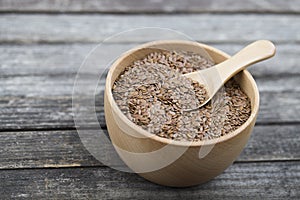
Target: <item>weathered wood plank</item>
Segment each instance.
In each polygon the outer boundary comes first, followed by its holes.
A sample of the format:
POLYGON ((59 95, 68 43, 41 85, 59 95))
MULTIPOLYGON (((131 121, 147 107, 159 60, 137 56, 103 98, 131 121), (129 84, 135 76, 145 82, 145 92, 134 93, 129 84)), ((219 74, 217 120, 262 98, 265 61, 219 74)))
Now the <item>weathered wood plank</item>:
POLYGON ((83 1, 77 0, 71 0, 57 1, 45 0, 41 1, 35 0, 2 0, 0 3, 0 11, 5 12, 60 12, 97 12, 110 13, 114 12, 119 13, 138 13, 142 12, 159 13, 193 12, 201 13, 206 12, 240 12, 283 13, 300 13, 300 5, 298 1, 290 0, 263 0, 265 1, 247 0, 243 1, 225 0, 221 1, 217 0, 206 1, 188 0, 183 1, 177 0, 113 0, 115 1, 107 0, 100 0, 102 1, 90 0, 83 1))
MULTIPOLYGON (((5 43, 13 42, 14 43, 52 43, 95 42, 99 42, 114 34, 134 28, 139 28, 147 26, 174 29, 182 32, 197 40, 205 42, 232 42, 251 41, 259 39, 268 39, 280 42, 299 42, 300 38, 299 29, 300 25, 300 21, 297 15, 247 15, 243 14, 231 15, 222 15, 218 14, 214 15, 206 14, 178 15, 43 15, 2 14, 0 20, 0 42, 5 43)), ((171 39, 173 34, 165 34, 151 31, 148 29, 141 32, 134 32, 131 36, 126 38, 122 37, 117 38, 114 42, 141 42, 156 39, 171 39)))
MULTIPOLYGON (((0 80, 0 96, 19 96, 36 97, 67 96, 71 96, 72 94, 75 78, 75 74, 43 74, 45 75, 21 76, 14 76, 2 77, 0 80)), ((300 82, 299 75, 295 74, 292 75, 278 74, 278 76, 263 76, 253 77, 255 78, 260 91, 261 92, 300 92, 300 82)), ((104 87, 105 81, 104 77, 98 85, 94 85, 92 80, 96 79, 101 75, 93 74, 84 74, 81 78, 77 80, 77 84, 85 87, 82 91, 78 91, 78 94, 93 94, 96 86, 99 93, 104 87)))
POLYGON ((233 199, 246 197, 252 199, 281 199, 292 198, 299 199, 300 195, 299 187, 300 181, 300 167, 299 162, 271 162, 260 163, 234 164, 222 174, 208 183, 195 187, 180 189, 164 187, 149 182, 134 174, 128 174, 120 172, 107 168, 81 168, 59 169, 21 170, 0 170, 0 184, 2 189, 0 192, 1 197, 5 199, 17 198, 28 199, 39 199, 43 198, 52 199, 149 199, 155 199, 159 198, 166 199, 202 199, 233 199))
MULTIPOLYGON (((12 169, 55 167, 91 166, 102 166, 101 162, 96 159, 86 150, 81 142, 77 132, 74 129, 69 131, 37 131, 15 132, 0 132, 0 169, 12 169)), ((296 160, 300 160, 300 138, 298 137, 300 125, 288 125, 282 126, 274 125, 272 126, 255 126, 254 131, 246 147, 236 162, 262 161, 275 161, 296 160)), ((106 151, 111 152, 111 148, 106 148, 106 151)))
POLYGON ((257 120, 258 125, 259 124, 274 124, 278 123, 282 124, 289 123, 297 123, 299 122, 300 110, 299 102, 300 96, 299 91, 294 97, 294 94, 287 92, 278 93, 274 93, 270 92, 272 93, 260 93, 260 108, 257 120))
MULTIPOLYGON (((67 75, 75 75, 85 57, 97 44, 68 44, 62 45, 56 44, 58 45, 0 45, 0 77, 35 76, 46 75, 50 76, 66 74, 67 75)), ((265 62, 263 62, 249 68, 250 72, 256 77, 263 76, 279 76, 300 74, 300 69, 299 65, 300 61, 300 44, 276 44, 277 52, 275 57, 265 62)), ((116 49, 129 49, 133 46, 139 44, 105 44, 100 48, 102 49, 99 54, 99 58, 107 58, 105 55, 106 52, 112 52, 116 49)), ((215 47, 221 49, 231 55, 232 55, 248 43, 243 41, 243 44, 233 44, 229 43, 221 44, 211 44, 215 47)), ((99 59, 99 63, 94 67, 102 67, 108 65, 101 59, 99 59)), ((87 73, 92 73, 91 71, 87 71, 87 73)))
MULTIPOLYGON (((12 80, 10 84, 1 84, 5 86, 0 88, 0 130, 23 130, 60 128, 74 128, 72 105, 72 90, 73 84, 60 84, 60 80, 66 79, 57 77, 54 79, 46 79, 41 83, 31 78, 29 82, 12 80)), ((297 75, 296 77, 269 78, 257 79, 261 98, 259 115, 257 121, 258 124, 287 123, 295 123, 299 122, 300 110, 300 92, 299 83, 300 79, 297 75)), ((99 123, 103 126, 105 126, 103 107, 103 90, 96 97, 96 111, 99 123)), ((85 100, 86 91, 93 92, 92 88, 86 85, 85 90, 79 100, 85 100)), ((75 104, 80 107, 83 115, 90 109, 90 107, 75 104)), ((98 123, 91 122, 87 122, 85 127, 96 127, 98 123)), ((88 116, 83 116, 84 118, 88 120, 88 116)))
POLYGON ((239 157, 237 161, 242 161, 240 162, 249 161, 280 160, 300 160, 300 142, 299 131, 300 125, 281 125, 263 126, 255 125, 254 129, 250 139, 246 147, 239 157))
POLYGON ((1 132, 0 134, 1 142, 0 153, 1 160, 0 169, 10 168, 14 169, 31 168, 41 168, 53 166, 58 167, 87 166, 93 166, 102 165, 84 148, 77 133, 74 129, 73 131, 52 131, 40 132, 36 131, 30 132, 1 132))
MULTIPOLYGON (((36 97, 71 96, 74 84, 75 78, 71 76, 58 76, 49 76, 17 77, 1 78, 0 83, 1 86, 0 91, 0 96, 19 96, 36 97)), ((299 76, 293 76, 289 77, 284 76, 282 77, 259 77, 255 79, 259 88, 260 92, 300 92, 299 76)), ((93 94, 95 86, 89 84, 93 83, 88 81, 89 76, 80 82, 80 85, 85 86, 85 89, 79 92, 83 95, 93 94)), ((98 87, 98 91, 102 91, 104 84, 104 80, 102 80, 98 87)))

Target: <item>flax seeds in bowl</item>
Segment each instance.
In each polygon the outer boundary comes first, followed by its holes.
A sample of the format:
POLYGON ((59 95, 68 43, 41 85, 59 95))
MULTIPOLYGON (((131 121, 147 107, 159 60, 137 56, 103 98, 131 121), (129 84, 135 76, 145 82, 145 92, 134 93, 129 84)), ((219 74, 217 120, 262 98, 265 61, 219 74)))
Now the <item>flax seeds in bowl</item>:
POLYGON ((181 141, 198 141, 221 137, 235 130, 245 122, 249 118, 251 111, 251 107, 249 99, 239 86, 233 78, 225 85, 225 89, 219 91, 219 101, 210 102, 201 108, 198 108, 204 101, 207 97, 205 88, 197 82, 181 75, 188 73, 208 68, 214 65, 213 61, 198 54, 185 51, 163 51, 150 53, 143 58, 126 67, 114 83, 112 93, 117 104, 123 113, 133 122, 149 132, 161 137, 181 141))
POLYGON ((213 47, 195 42, 178 40, 168 41, 164 40, 143 44, 121 55, 112 65, 106 79, 104 102, 106 124, 110 138, 119 156, 130 169, 146 179, 158 184, 176 187, 186 187, 203 183, 217 176, 230 166, 244 148, 250 136, 255 123, 259 107, 259 94, 255 81, 249 72, 245 70, 237 74, 228 82, 220 93, 220 101, 211 102, 204 107, 188 112, 182 112, 188 108, 195 108, 205 97, 205 90, 198 84, 188 79, 183 78, 181 74, 203 69, 227 60, 230 56, 213 47), (149 48, 168 49, 173 50, 162 56, 159 52, 149 51, 149 48), (213 61, 203 59, 198 55, 202 55, 200 49, 204 49, 213 61))

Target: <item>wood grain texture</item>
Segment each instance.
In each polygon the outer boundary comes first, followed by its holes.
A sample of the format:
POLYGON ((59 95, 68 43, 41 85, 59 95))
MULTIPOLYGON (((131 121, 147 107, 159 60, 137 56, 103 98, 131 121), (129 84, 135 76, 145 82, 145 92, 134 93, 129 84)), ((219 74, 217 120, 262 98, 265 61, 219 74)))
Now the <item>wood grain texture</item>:
MULTIPOLYGON (((73 114, 72 109, 72 83, 66 84, 60 84, 58 80, 65 79, 58 77, 53 80, 45 78, 43 83, 34 82, 40 79, 31 79, 30 83, 18 82, 12 83, 14 79, 4 88, 0 88, 1 93, 0 102, 0 129, 5 130, 16 130, 49 129, 54 128, 58 129, 65 128, 74 128, 73 114)), ((261 100, 260 105, 260 109, 257 121, 258 124, 291 123, 299 122, 300 104, 300 99, 299 76, 294 77, 288 77, 279 79, 275 78, 271 79, 257 79, 261 100)), ((96 112, 100 125, 105 127, 103 107, 103 91, 99 92, 96 97, 96 112)), ((90 119, 85 115, 92 107, 85 105, 87 104, 75 104, 73 105, 81 107, 81 114, 86 120, 90 119)), ((97 127, 98 123, 88 122, 84 125, 87 127, 97 127)), ((88 90, 88 85, 82 95, 85 96, 89 90, 93 94, 92 88, 88 90)), ((76 98, 80 102, 86 101, 85 97, 76 98)))
MULTIPOLYGON (((135 28, 140 28, 149 26, 173 29, 182 32, 195 39, 204 42, 241 42, 265 39, 281 42, 299 42, 300 38, 299 30, 300 22, 297 15, 247 15, 243 14, 229 15, 211 15, 207 14, 175 15, 64 15, 52 15, 40 14, 42 15, 2 14, 0 20, 0 42, 5 43, 63 43, 86 42, 99 42, 117 33, 135 28)), ((171 39, 174 33, 169 33, 153 32, 148 29, 146 30, 132 33, 130 37, 119 37, 114 40, 115 43, 152 41, 154 39, 171 39)))
POLYGON ((32 168, 57 167, 91 166, 96 166, 101 164, 84 148, 76 131, 34 131, 32 132, 4 132, 0 133, 0 138, 2 138, 0 151, 1 162, 0 160, 1 169, 9 168, 13 169, 32 168))
POLYGON ((134 174, 128 174, 107 168, 84 168, 58 169, 20 170, 0 170, 0 183, 1 187, 0 194, 2 198, 7 199, 15 198, 30 199, 104 199, 180 199, 184 198, 191 199, 200 199, 204 198, 225 199, 247 198, 254 199, 272 199, 276 198, 283 199, 289 199, 293 198, 297 199, 300 195, 299 189, 300 179, 300 167, 299 162, 280 162, 274 163, 265 162, 261 163, 234 164, 222 174, 206 184, 190 188, 178 189, 159 186, 148 182, 134 174))
MULTIPOLYGON (((49 167, 56 168, 63 167, 86 166, 103 166, 103 164, 91 155, 84 147, 76 130, 62 131, 37 131, 15 132, 0 132, 0 169, 42 168, 49 167)), ((276 125, 271 126, 255 126, 253 133, 247 145, 242 153, 238 158, 236 162, 279 161, 296 160, 300 160, 300 138, 298 137, 300 125, 286 125, 282 126, 276 125)), ((113 151, 107 147, 100 147, 107 152, 113 151)))
MULTIPOLYGON (((61 75, 75 75, 80 66, 88 54, 97 44, 59 44, 53 45, 41 44, 39 45, 0 45, 0 77, 36 76, 46 75, 50 76, 61 75)), ((300 74, 300 69, 299 65, 300 61, 300 44, 276 44, 277 52, 275 57, 265 62, 260 63, 250 67, 249 70, 255 77, 264 76, 276 76, 291 75, 295 76, 300 74)), ((103 67, 107 65, 102 58, 107 58, 106 52, 112 52, 118 49, 129 49, 133 46, 140 45, 137 43, 131 44, 105 44, 101 46, 101 51, 99 51, 99 59, 96 67, 103 67)), ((241 44, 235 44, 229 43, 219 44, 210 44, 213 46, 220 49, 229 54, 232 55, 244 46, 248 44, 248 42, 244 42, 241 44)), ((92 71, 87 71, 87 73, 92 73, 92 71)))
POLYGON ((118 0, 110 1, 112 0, 103 0, 99 1, 93 0, 79 1, 81 0, 71 0, 57 1, 45 0, 41 1, 35 0, 2 0, 0 3, 0 11, 5 12, 9 11, 12 12, 79 12, 120 13, 139 13, 143 12, 158 13, 197 12, 197 13, 210 12, 224 12, 232 13, 236 12, 273 13, 300 13, 300 5, 298 1, 290 0, 266 0, 262 1, 248 0, 242 1, 226 0, 220 1, 216 0, 206 1, 188 0, 184 1, 176 0, 118 0))

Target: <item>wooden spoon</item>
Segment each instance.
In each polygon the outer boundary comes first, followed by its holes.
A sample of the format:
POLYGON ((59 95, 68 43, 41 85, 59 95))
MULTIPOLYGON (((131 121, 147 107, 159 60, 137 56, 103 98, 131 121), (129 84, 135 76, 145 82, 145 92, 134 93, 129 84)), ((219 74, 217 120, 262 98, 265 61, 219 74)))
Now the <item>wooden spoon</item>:
MULTIPOLYGON (((259 40, 252 43, 241 50, 233 56, 225 61, 214 66, 210 68, 190 73, 182 75, 197 81, 205 87, 209 96, 206 99, 198 108, 204 105, 212 99, 212 98, 223 85, 231 78, 239 72, 243 70, 250 65, 269 58, 273 56, 276 51, 275 47, 273 43, 267 40, 259 40)), ((184 111, 189 111, 188 109, 184 111)), ((191 110, 198 109, 196 108, 191 110)))
MULTIPOLYGON (((207 94, 206 100, 200 104, 197 108, 188 109, 182 110, 185 112, 195 110, 203 106, 212 99, 212 98, 223 85, 231 78, 239 72, 243 70, 250 65, 269 58, 273 56, 276 51, 275 47, 273 43, 267 40, 259 40, 252 43, 241 50, 230 58, 212 67, 202 70, 197 71, 190 73, 184 74, 182 75, 198 82, 206 88, 207 94)), ((154 47, 144 48, 140 49, 132 55, 136 61, 142 58, 146 55, 153 52, 166 52, 166 49, 161 49, 154 47)), ((170 48, 167 49, 170 50, 170 48)))

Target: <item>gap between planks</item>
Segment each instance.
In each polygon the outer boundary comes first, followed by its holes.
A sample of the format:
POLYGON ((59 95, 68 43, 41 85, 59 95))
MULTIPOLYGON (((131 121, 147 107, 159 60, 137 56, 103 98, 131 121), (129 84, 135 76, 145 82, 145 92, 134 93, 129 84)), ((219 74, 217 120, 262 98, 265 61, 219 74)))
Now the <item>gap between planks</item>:
MULTIPOLYGON (((101 164, 101 163, 97 165, 89 165, 91 166, 86 165, 82 165, 78 163, 75 163, 71 164, 62 164, 64 165, 56 164, 45 164, 44 166, 40 167, 32 167, 12 168, 0 168, 0 171, 9 171, 28 170, 45 170, 68 169, 82 169, 101 168, 107 168, 115 170, 113 167, 119 167, 117 166, 111 166, 111 167, 101 164)), ((257 160, 241 161, 237 160, 232 163, 231 165, 248 164, 254 164, 275 163, 299 163, 300 166, 300 159, 283 159, 281 160, 257 160)))
POLYGON ((291 0, 266 0, 262 1, 250 0, 241 1, 223 0, 222 1, 216 0, 207 1, 187 0, 183 1, 179 0, 132 0, 128 1, 120 0, 113 0, 115 1, 105 0, 100 1, 94 0, 85 1, 71 0, 66 0, 62 2, 58 1, 44 0, 45 1, 31 0, 25 0, 21 1, 15 0, 2 0, 0 8, 1 12, 34 12, 69 13, 120 13, 125 14, 132 13, 136 14, 141 13, 204 13, 218 12, 231 13, 241 12, 246 13, 250 12, 259 13, 300 13, 300 6, 299 2, 291 0))
MULTIPOLYGON (((24 132, 41 131, 45 132, 50 131, 48 132, 55 131, 70 131, 77 130, 76 127, 72 126, 66 126, 64 127, 43 128, 24 128, 18 129, 10 128, 4 129, 6 128, 0 129, 0 133, 3 132, 10 132, 14 133, 19 132, 24 132)), ((278 125, 283 126, 300 125, 300 121, 290 121, 272 122, 259 122, 259 121, 255 123, 255 126, 274 126, 278 125)), ((89 126, 85 127, 84 126, 84 130, 95 130, 96 127, 97 129, 97 126, 89 126)), ((106 129, 106 126, 102 125, 101 124, 101 128, 106 129)))

